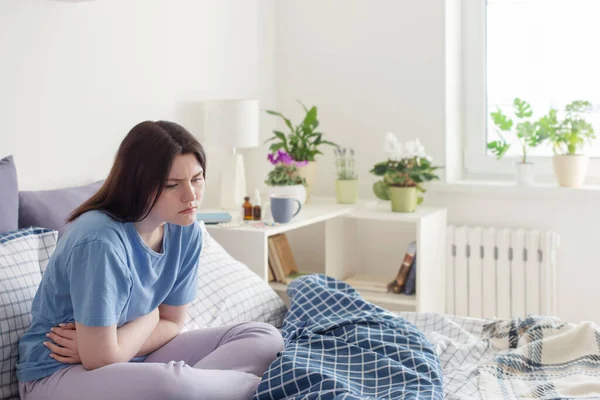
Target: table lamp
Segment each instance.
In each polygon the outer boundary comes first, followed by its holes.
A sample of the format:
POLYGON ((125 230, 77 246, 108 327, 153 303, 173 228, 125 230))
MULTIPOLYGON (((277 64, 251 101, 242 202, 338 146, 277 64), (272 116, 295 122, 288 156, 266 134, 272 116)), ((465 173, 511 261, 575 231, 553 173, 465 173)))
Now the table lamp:
POLYGON ((220 195, 220 208, 231 210, 241 207, 245 196, 249 196, 247 189, 243 156, 236 151, 241 148, 259 147, 259 105, 257 100, 233 99, 231 100, 213 100, 205 102, 204 113, 204 127, 205 133, 217 139, 219 145, 231 149, 231 154, 224 159, 221 176, 220 195))

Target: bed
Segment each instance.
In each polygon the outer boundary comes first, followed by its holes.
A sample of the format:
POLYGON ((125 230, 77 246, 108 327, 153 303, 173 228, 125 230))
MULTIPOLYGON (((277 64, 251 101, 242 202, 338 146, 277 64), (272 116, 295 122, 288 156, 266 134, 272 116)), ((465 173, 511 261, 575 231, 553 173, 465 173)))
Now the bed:
MULTIPOLYGON (((186 330, 237 322, 256 321, 269 323, 279 327, 286 340, 286 346, 264 375, 255 399, 364 399, 369 398, 438 399, 514 399, 600 398, 600 330, 592 323, 566 324, 552 317, 532 316, 522 320, 483 320, 449 315, 418 313, 393 313, 366 302, 351 286, 329 277, 315 274, 295 280, 288 289, 291 304, 289 310, 269 285, 228 254, 203 227, 203 245, 199 269, 198 295, 191 305, 186 330)), ((69 212, 97 189, 98 183, 75 188, 35 192, 18 192, 14 161, 8 157, 0 161, 0 259, 0 345, 3 349, 0 376, 0 398, 19 399, 14 365, 17 359, 18 340, 30 322, 27 312, 48 260, 64 227, 62 223, 69 212)))
POLYGON ((326 276, 312 275, 296 279, 287 290, 292 302, 282 328, 286 345, 281 357, 273 363, 263 378, 256 400, 286 398, 361 399, 365 398, 432 399, 533 399, 600 398, 600 329, 594 323, 567 324, 553 317, 533 316, 523 318, 489 320, 430 313, 392 313, 363 300, 359 293, 345 283, 326 276), (323 388, 321 383, 330 379, 336 383, 323 388), (411 373, 406 374, 397 367, 398 362, 411 373), (385 378, 398 371, 391 383, 385 378))

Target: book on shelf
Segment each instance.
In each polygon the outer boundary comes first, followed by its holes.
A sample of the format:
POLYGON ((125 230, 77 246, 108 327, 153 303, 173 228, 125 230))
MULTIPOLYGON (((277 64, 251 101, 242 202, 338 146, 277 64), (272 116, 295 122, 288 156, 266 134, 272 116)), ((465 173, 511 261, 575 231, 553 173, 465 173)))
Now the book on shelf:
POLYGON ((271 282, 275 281, 274 273, 273 272, 273 268, 271 264, 270 260, 269 258, 268 267, 268 281, 271 282))
POLYGON ((281 233, 269 237, 268 242, 268 262, 273 275, 274 281, 288 284, 295 279, 299 277, 311 273, 299 271, 292 252, 290 244, 285 234, 281 233))
POLYGON ((403 259, 402 263, 394 280, 388 284, 387 288, 389 292, 400 294, 401 293, 405 293, 405 286, 409 275, 412 268, 415 263, 416 257, 416 242, 410 242, 403 259))
POLYGON ((275 282, 283 282, 286 276, 284 272, 280 258, 275 244, 273 240, 274 236, 270 236, 268 242, 268 258, 274 277, 275 282))
POLYGON ((417 259, 417 255, 415 254, 413 262, 404 287, 404 294, 411 295, 415 294, 416 292, 416 279, 417 259))

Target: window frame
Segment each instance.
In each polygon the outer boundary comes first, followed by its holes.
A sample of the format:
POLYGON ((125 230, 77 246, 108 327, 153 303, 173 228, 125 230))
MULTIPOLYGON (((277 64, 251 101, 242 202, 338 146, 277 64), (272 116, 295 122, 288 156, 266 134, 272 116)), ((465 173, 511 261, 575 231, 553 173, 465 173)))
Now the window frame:
MULTIPOLYGON (((487 128, 487 84, 486 47, 487 35, 486 24, 487 0, 467 0, 462 2, 462 37, 463 113, 464 142, 463 155, 463 174, 465 179, 474 179, 497 180, 514 179, 516 172, 516 165, 519 161, 519 157, 511 156, 506 156, 498 161, 495 156, 486 154, 487 128)), ((528 161, 534 164, 536 182, 555 182, 551 156, 528 156, 528 161)), ((586 179, 586 183, 600 183, 600 157, 590 157, 586 179)), ((600 132, 597 132, 598 137, 600 141, 600 132)))

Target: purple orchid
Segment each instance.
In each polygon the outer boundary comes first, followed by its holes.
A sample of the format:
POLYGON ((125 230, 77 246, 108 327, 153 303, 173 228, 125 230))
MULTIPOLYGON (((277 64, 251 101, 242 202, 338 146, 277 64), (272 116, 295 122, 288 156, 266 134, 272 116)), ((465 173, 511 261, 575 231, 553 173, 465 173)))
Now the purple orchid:
POLYGON ((294 160, 293 159, 289 154, 285 152, 281 152, 281 149, 278 153, 279 157, 279 161, 286 165, 290 165, 294 164, 294 160))
POLYGON ((276 165, 282 163, 285 165, 295 165, 299 167, 306 165, 309 161, 295 161, 292 156, 290 156, 286 151, 278 150, 276 154, 272 153, 268 154, 268 159, 272 165, 276 165))

